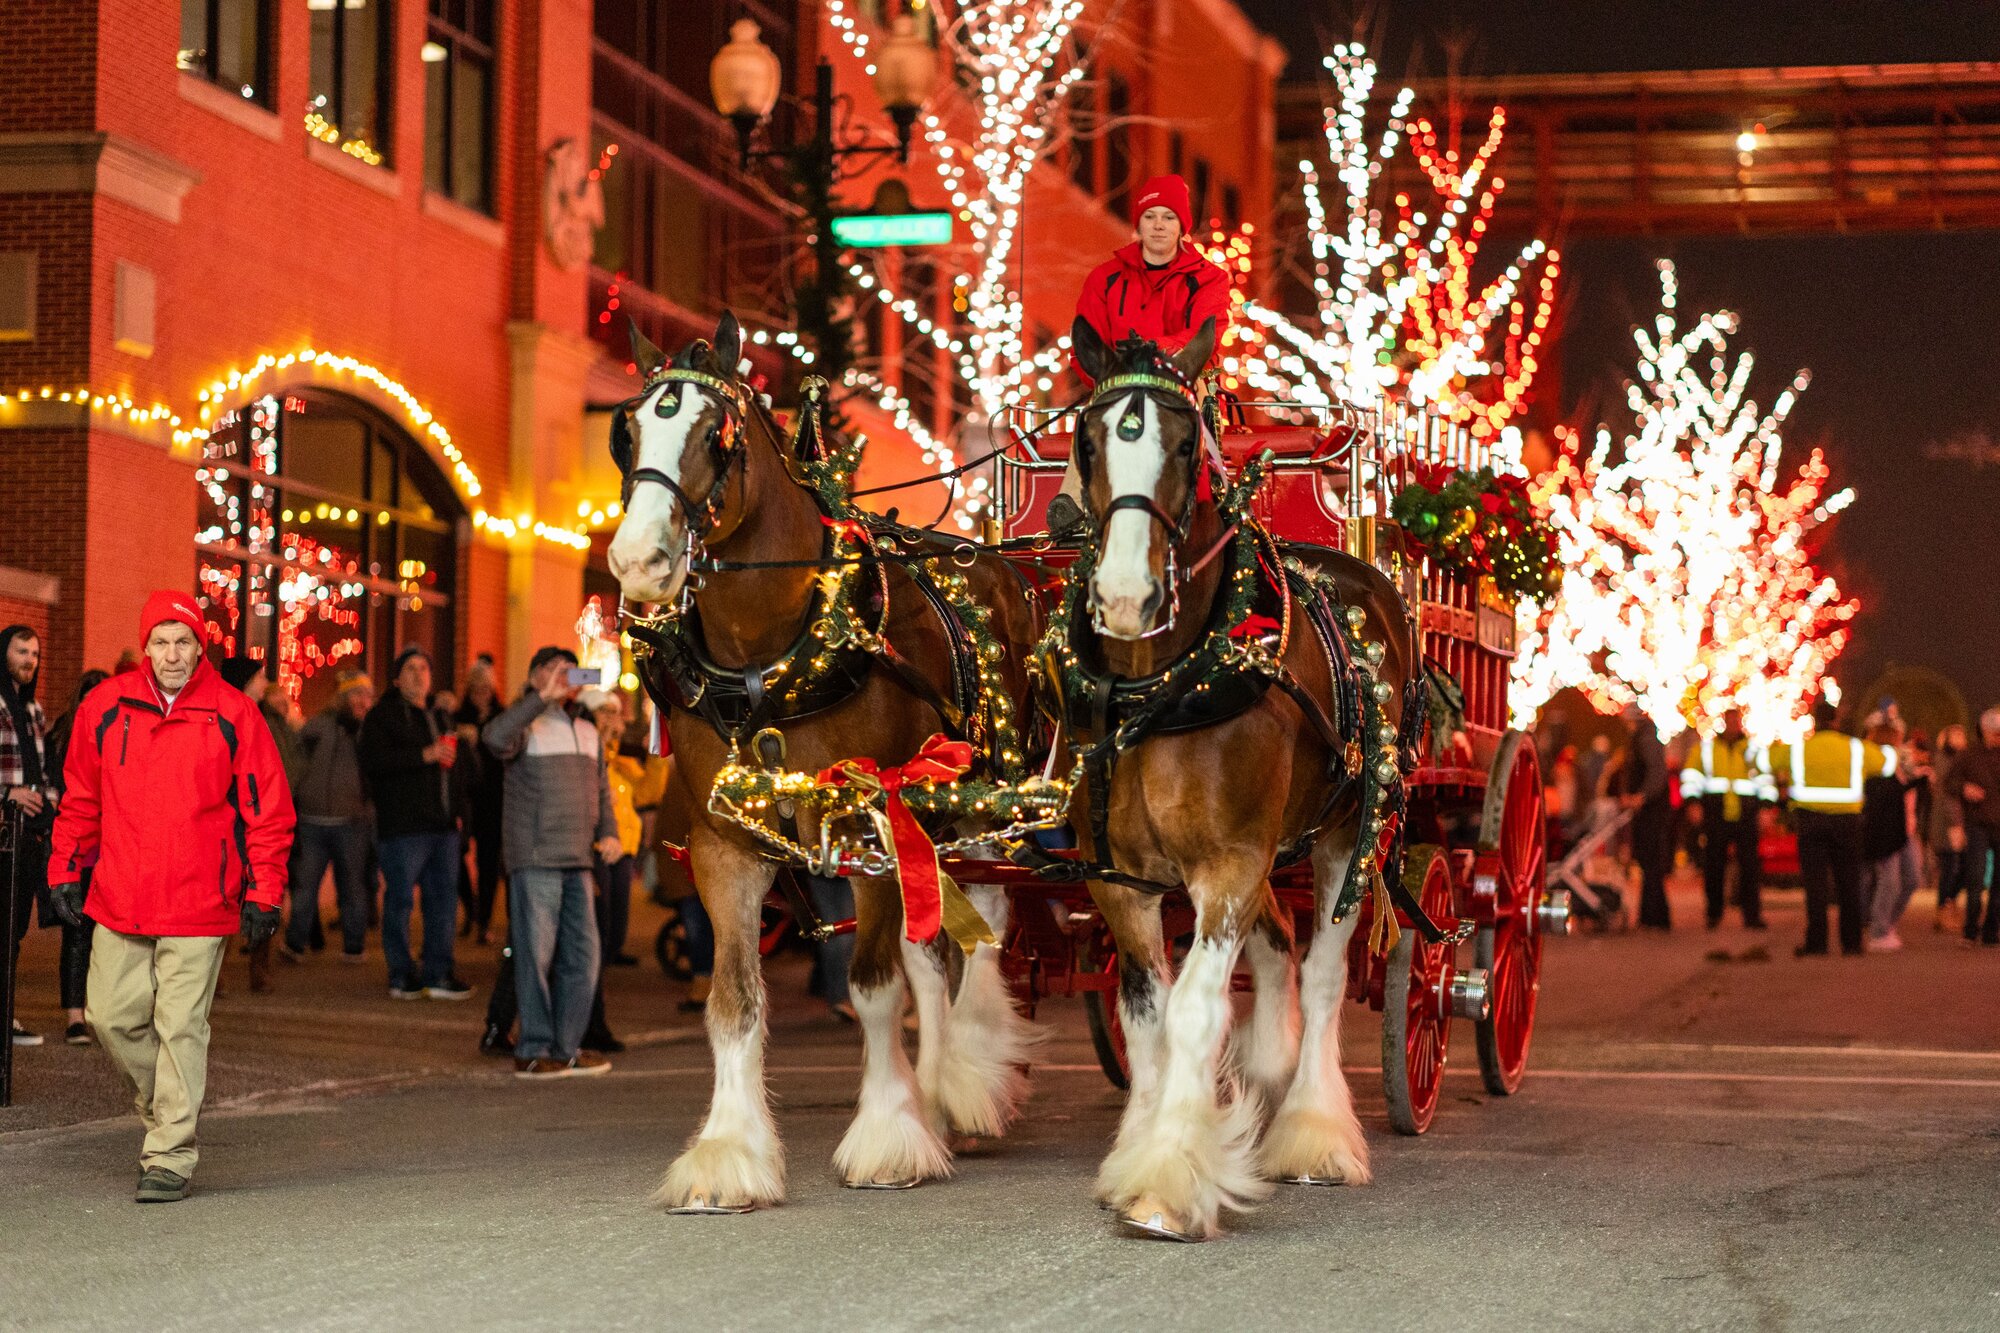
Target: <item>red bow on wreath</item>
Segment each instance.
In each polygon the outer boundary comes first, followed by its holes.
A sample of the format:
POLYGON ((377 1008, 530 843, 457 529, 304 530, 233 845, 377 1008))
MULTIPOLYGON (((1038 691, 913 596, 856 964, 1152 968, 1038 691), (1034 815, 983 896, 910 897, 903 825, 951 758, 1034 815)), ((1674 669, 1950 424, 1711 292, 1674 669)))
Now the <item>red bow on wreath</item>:
POLYGON ((883 794, 886 822, 905 908, 907 940, 921 943, 932 939, 943 926, 943 880, 935 845, 899 795, 904 786, 925 780, 954 780, 971 766, 972 746, 934 733, 911 761, 900 766, 881 768, 870 758, 848 759, 821 772, 816 779, 823 786, 848 786, 883 794))

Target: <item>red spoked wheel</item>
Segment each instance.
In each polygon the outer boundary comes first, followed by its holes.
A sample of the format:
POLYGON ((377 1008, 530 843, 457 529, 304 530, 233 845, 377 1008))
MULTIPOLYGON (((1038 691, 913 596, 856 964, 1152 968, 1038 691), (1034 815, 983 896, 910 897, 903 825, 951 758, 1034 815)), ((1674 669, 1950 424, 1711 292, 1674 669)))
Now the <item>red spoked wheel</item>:
POLYGON ((1106 988, 1086 991, 1083 1000, 1093 1046, 1101 1068, 1110 1083, 1120 1090, 1130 1089, 1130 1069, 1118 1001, 1119 957, 1108 930, 1101 929, 1084 948, 1078 970, 1100 976, 1106 988))
MULTIPOLYGON (((1449 1043, 1449 1001, 1455 969, 1452 943, 1429 944, 1406 925, 1384 962, 1386 971, 1383 993, 1383 1081, 1391 1124, 1397 1132, 1414 1136, 1427 1131, 1434 1117, 1440 1096, 1449 1043)), ((1420 845, 1409 848, 1403 882, 1433 921, 1446 925, 1454 919, 1451 873, 1445 853, 1433 845, 1420 845)))
POLYGON ((1480 860, 1495 876, 1493 922, 1480 928, 1475 941, 1475 965, 1489 972, 1490 1015, 1476 1024, 1476 1043, 1484 1086, 1495 1096, 1516 1092, 1525 1074, 1538 999, 1543 940, 1540 917, 1545 887, 1546 865, 1545 801, 1537 751, 1531 735, 1511 730, 1503 738, 1494 761, 1483 814, 1479 844, 1480 860))

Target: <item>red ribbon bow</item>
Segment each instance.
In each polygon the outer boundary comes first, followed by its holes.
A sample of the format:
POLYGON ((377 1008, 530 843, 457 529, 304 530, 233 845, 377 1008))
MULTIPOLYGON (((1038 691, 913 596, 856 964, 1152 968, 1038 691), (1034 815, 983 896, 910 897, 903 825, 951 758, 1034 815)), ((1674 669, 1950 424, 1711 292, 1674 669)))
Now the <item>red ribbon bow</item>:
POLYGON ((934 938, 942 927, 941 873, 935 845, 899 795, 905 786, 926 780, 953 780, 967 771, 972 760, 972 745, 933 733, 912 760, 900 766, 881 768, 871 758, 848 759, 821 772, 816 779, 823 786, 851 785, 882 792, 905 909, 905 938, 918 944, 934 938))

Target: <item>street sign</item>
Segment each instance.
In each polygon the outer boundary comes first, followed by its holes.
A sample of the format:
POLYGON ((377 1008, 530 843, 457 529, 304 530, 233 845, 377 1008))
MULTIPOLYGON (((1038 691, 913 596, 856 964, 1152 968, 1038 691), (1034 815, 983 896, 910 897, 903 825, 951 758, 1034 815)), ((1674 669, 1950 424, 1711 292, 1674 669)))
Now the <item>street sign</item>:
POLYGON ((871 248, 898 246, 926 246, 948 244, 952 240, 953 224, 952 213, 939 211, 883 215, 873 214, 858 214, 836 217, 831 221, 834 240, 844 247, 871 248))

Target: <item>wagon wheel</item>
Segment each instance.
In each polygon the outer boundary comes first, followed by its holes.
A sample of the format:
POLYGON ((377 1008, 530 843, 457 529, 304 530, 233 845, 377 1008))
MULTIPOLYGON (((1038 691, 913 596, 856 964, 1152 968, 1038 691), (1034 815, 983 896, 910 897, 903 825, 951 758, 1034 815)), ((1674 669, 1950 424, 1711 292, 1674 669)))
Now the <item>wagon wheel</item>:
POLYGON ((1494 920, 1479 930, 1475 942, 1475 966, 1488 970, 1491 1001, 1490 1015, 1476 1024, 1476 1044, 1484 1086, 1494 1095, 1508 1095, 1518 1090, 1526 1069, 1539 990, 1543 940, 1539 915, 1544 893, 1546 845, 1544 793, 1533 737, 1518 731, 1507 732, 1495 757, 1482 820, 1479 847, 1482 858, 1492 858, 1497 868, 1494 920))
MULTIPOLYGON (((1406 926, 1385 961, 1386 973, 1383 995, 1383 1081, 1391 1124, 1397 1132, 1412 1135, 1424 1133, 1431 1124, 1439 1100, 1449 1041, 1447 1002, 1454 973, 1453 944, 1429 944, 1414 929, 1406 926)), ((1433 921, 1446 922, 1452 920, 1452 884, 1449 863, 1440 848, 1422 844, 1409 849, 1403 882, 1433 921)))
MULTIPOLYGON (((1080 969, 1103 976, 1109 988, 1086 991, 1083 998, 1094 1047, 1106 1078, 1119 1090, 1130 1090, 1130 1064, 1118 1004, 1119 956, 1108 928, 1102 927, 1083 948, 1080 969)), ((1163 912, 1163 927, 1170 959, 1176 972, 1193 944, 1193 913, 1185 908, 1163 912)))
POLYGON ((1132 1068, 1124 1052, 1124 1023, 1118 1014, 1118 951, 1113 951, 1104 957, 1104 965, 1096 970, 1113 983, 1111 991, 1084 991, 1084 1017, 1090 1020, 1090 1043, 1098 1052, 1098 1068, 1119 1092, 1132 1088, 1132 1068))

